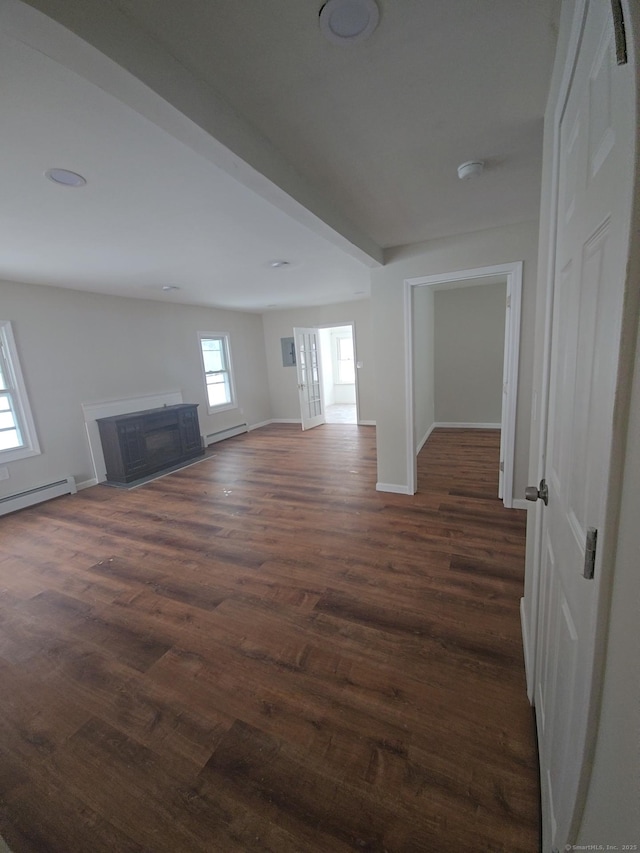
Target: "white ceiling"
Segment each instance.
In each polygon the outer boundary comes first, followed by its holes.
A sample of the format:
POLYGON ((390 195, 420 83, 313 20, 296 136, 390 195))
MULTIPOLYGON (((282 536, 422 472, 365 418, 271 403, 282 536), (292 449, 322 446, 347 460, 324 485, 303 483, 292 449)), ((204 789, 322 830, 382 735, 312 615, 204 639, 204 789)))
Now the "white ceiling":
POLYGON ((59 5, 50 0, 32 2, 84 37, 93 47, 17 0, 0 0, 0 107, 4 121, 0 159, 0 277, 133 296, 251 310, 339 302, 369 294, 369 268, 381 260, 381 248, 536 218, 538 210, 543 109, 552 61, 558 0, 378 0, 382 20, 370 40, 347 48, 327 43, 319 33, 316 0, 119 0, 111 5, 95 0, 59 5), (42 175, 50 166, 72 169, 88 178, 83 189, 59 188, 42 175), (459 182, 455 168, 463 159, 485 159, 486 173, 475 181, 459 182), (290 260, 288 268, 271 269, 270 259, 290 260), (180 291, 162 292, 165 284, 180 286, 180 291))

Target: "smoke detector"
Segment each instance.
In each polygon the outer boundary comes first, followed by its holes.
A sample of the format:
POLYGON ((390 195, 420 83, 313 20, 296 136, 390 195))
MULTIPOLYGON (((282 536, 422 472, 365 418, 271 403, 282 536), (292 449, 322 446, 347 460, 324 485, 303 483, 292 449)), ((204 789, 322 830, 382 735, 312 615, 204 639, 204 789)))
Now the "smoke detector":
POLYGON ((484 169, 484 161, 468 161, 459 165, 457 171, 459 179, 464 180, 468 180, 481 175, 484 169))

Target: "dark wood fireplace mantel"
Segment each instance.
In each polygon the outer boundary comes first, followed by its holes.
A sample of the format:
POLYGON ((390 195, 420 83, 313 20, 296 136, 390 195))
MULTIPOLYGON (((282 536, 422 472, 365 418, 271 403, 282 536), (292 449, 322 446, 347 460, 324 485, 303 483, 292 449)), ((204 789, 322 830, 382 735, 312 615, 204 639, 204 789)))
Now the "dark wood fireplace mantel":
POLYGON ((118 483, 128 483, 203 454, 204 450, 199 428, 197 409, 198 404, 178 404, 163 407, 97 419, 106 466, 107 481, 118 483))

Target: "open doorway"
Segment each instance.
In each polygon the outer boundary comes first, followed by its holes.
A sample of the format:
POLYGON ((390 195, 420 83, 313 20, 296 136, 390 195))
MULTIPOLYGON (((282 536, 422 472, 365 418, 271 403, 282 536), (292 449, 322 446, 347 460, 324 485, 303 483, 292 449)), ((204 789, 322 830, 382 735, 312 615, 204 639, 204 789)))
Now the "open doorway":
POLYGON ((515 432, 521 297, 522 262, 435 275, 405 280, 406 399, 407 403, 407 476, 409 493, 414 494, 417 484, 417 454, 433 428, 438 426, 495 427, 499 424, 437 423, 435 415, 433 354, 434 290, 486 285, 506 280, 506 308, 504 316, 503 378, 500 429, 500 453, 498 477, 498 494, 506 507, 514 506, 513 485, 515 458, 515 432), (421 315, 428 320, 424 333, 420 332, 419 321, 421 315))
POLYGON ((325 423, 358 424, 355 350, 352 324, 343 325, 319 329, 322 372, 323 393, 325 406, 325 423))

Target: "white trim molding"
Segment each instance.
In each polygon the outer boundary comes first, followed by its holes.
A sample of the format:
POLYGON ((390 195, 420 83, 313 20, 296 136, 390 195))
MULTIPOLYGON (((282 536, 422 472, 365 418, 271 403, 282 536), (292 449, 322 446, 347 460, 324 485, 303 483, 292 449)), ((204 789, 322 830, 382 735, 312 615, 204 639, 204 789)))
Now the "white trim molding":
POLYGON ((425 434, 421 440, 418 444, 416 451, 416 456, 418 455, 426 443, 433 431, 440 425, 434 422, 428 429, 425 434))
POLYGON ((404 485, 396 484, 390 484, 378 482, 376 484, 376 491, 408 495, 413 493, 409 491, 408 487, 404 485))
POLYGON ((433 424, 432 429, 442 428, 477 429, 486 429, 501 430, 501 423, 480 423, 450 422, 437 422, 433 424))
MULTIPOLYGON (((520 609, 521 629, 523 640, 523 651, 525 672, 525 676, 527 685, 533 683, 533 674, 531 670, 532 661, 531 658, 531 649, 530 649, 527 623, 526 618, 526 605, 524 597, 520 598, 520 609)), ((533 704, 533 694, 528 692, 528 697, 531 704, 533 704)))

